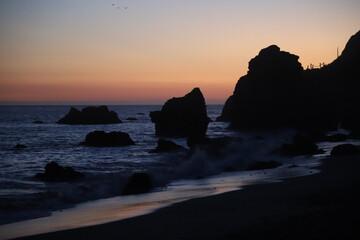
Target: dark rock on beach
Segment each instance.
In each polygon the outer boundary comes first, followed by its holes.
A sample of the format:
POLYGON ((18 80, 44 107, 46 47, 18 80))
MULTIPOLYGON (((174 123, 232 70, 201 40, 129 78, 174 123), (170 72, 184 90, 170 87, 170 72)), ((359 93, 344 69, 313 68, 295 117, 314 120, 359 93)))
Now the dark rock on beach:
POLYGON ((161 139, 158 140, 158 144, 156 148, 156 149, 151 150, 150 153, 156 153, 167 152, 180 151, 185 150, 185 148, 169 140, 161 139))
POLYGON ((129 182, 127 184, 124 188, 122 192, 122 195, 126 195, 139 194, 150 192, 152 190, 153 186, 152 180, 149 174, 145 173, 134 173, 130 178, 129 182))
POLYGON ((118 117, 117 113, 113 111, 109 111, 107 107, 105 106, 100 106, 98 107, 87 107, 83 109, 80 111, 73 107, 71 107, 70 111, 63 118, 58 121, 59 124, 86 125, 105 124, 113 124, 122 123, 122 122, 118 117))
POLYGON ((201 137, 206 135, 206 132, 209 121, 206 110, 205 100, 199 88, 195 88, 189 93, 182 97, 177 98, 173 98, 169 100, 165 103, 160 111, 155 111, 150 113, 151 120, 155 123, 156 134, 161 136, 176 137, 184 137, 197 136, 201 137))
POLYGON ((59 165, 54 161, 52 161, 46 165, 44 173, 37 173, 35 177, 39 179, 44 181, 57 182, 64 182, 73 181, 78 179, 84 177, 84 174, 74 170, 73 168, 69 167, 63 167, 59 165))
POLYGON ((86 135, 84 145, 90 146, 101 147, 111 147, 122 146, 135 145, 135 142, 130 138, 129 134, 122 132, 115 132, 115 131, 107 133, 103 131, 94 131, 86 135))
POLYGON ((130 121, 134 121, 139 120, 137 118, 129 117, 130 118, 126 118, 126 120, 130 121))
POLYGON ((253 170, 258 170, 271 169, 276 168, 283 165, 282 163, 274 160, 270 160, 272 161, 258 161, 249 165, 247 168, 248 171, 253 170))
POLYGON ((22 149, 27 148, 27 146, 22 144, 18 144, 14 146, 14 149, 22 149))
POLYGON ((336 146, 332 149, 331 154, 333 156, 343 156, 348 155, 359 154, 360 152, 359 147, 356 146, 352 144, 343 144, 336 146))
POLYGON ((324 151, 320 150, 311 137, 303 135, 298 134, 293 137, 293 142, 289 144, 283 144, 280 149, 280 153, 283 155, 289 156, 308 155, 318 154, 323 152, 324 151))

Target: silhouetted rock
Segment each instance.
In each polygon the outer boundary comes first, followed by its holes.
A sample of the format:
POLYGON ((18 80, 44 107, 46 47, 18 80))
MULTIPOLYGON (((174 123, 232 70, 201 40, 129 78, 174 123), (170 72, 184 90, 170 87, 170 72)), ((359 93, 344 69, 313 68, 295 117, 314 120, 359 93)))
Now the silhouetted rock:
POLYGON ((271 169, 276 168, 283 165, 281 164, 283 163, 273 160, 269 160, 271 161, 258 161, 249 165, 247 169, 248 171, 253 170, 258 170, 271 169))
POLYGON ((129 182, 128 183, 124 188, 122 192, 123 195, 127 195, 138 194, 146 193, 151 191, 153 187, 153 185, 151 177, 146 173, 134 173, 130 178, 129 182))
POLYGON ((38 120, 32 122, 35 124, 43 124, 45 122, 38 120))
POLYGON ((35 176, 37 178, 44 181, 59 182, 64 182, 73 181, 78 179, 84 177, 84 174, 74 170, 73 168, 69 167, 63 167, 59 165, 54 161, 48 163, 45 168, 45 173, 40 173, 35 176))
POLYGON ((27 148, 27 146, 22 144, 18 144, 14 146, 14 149, 22 149, 27 148))
POLYGON ((289 144, 283 144, 280 149, 280 153, 284 155, 291 156, 305 155, 309 155, 318 154, 324 152, 321 150, 319 150, 318 146, 314 143, 312 138, 308 136, 300 135, 298 134, 293 137, 293 143, 289 144))
POLYGON ((122 146, 135 145, 135 142, 130 138, 129 134, 122 132, 115 132, 115 131, 107 133, 103 131, 94 131, 88 134, 87 133, 84 144, 89 146, 102 147, 109 147, 122 146))
POLYGON ((180 151, 185 150, 185 148, 171 141, 163 139, 159 139, 158 142, 158 147, 157 145, 156 149, 150 151, 150 153, 170 152, 173 151, 180 151))
POLYGON ((199 88, 194 88, 191 92, 187 94, 183 97, 177 98, 173 98, 167 101, 162 108, 161 111, 155 111, 150 113, 151 120, 155 123, 156 134, 161 136, 178 137, 201 136, 205 136, 209 120, 207 115, 205 101, 203 96, 199 88))
POLYGON ((333 156, 339 156, 348 155, 359 154, 360 152, 358 147, 352 144, 342 144, 337 146, 336 146, 332 149, 331 154, 333 156))
POLYGON ((278 46, 273 45, 260 51, 259 55, 252 59, 249 63, 249 70, 246 76, 241 77, 236 85, 234 93, 226 102, 221 115, 217 120, 227 121, 231 121, 233 127, 268 127, 289 126, 293 122, 297 121, 298 87, 300 81, 301 81, 303 69, 298 61, 298 56, 280 50, 278 46))
POLYGON ((106 124, 114 124, 121 123, 123 122, 119 119, 117 114, 113 111, 109 111, 107 107, 105 106, 100 106, 98 107, 87 107, 83 109, 80 111, 73 107, 72 106, 68 114, 58 121, 59 125, 60 124, 85 125, 106 124))
POLYGON ((347 140, 348 136, 345 134, 335 134, 327 136, 326 135, 325 140, 331 142, 336 142, 343 141, 347 140))
POLYGON ((259 55, 252 59, 249 63, 248 74, 240 78, 236 85, 233 95, 229 97, 218 120, 231 122, 231 128, 284 128, 288 127, 302 129, 336 130, 339 123, 342 123, 344 128, 354 130, 360 130, 360 82, 360 31, 350 38, 343 52, 335 61, 318 69, 309 69, 304 71, 298 60, 298 56, 282 51, 277 46, 273 45, 260 51, 259 55))

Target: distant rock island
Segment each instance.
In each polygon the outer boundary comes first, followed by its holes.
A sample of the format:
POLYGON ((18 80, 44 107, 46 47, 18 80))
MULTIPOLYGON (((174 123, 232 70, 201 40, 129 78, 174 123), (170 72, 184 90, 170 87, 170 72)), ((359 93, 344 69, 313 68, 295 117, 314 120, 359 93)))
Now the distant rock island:
POLYGON ((304 70, 298 60, 298 56, 280 50, 279 46, 273 45, 261 50, 258 55, 249 62, 248 73, 238 80, 233 95, 228 98, 223 108, 221 116, 216 120, 230 122, 232 128, 267 128, 290 127, 300 129, 313 129, 332 130, 337 128, 339 124, 348 129, 356 130, 360 128, 360 31, 351 37, 341 55, 333 62, 318 69, 310 69, 304 70))
POLYGON ((109 111, 107 107, 105 106, 94 107, 90 106, 92 107, 86 107, 80 111, 73 107, 71 107, 70 111, 61 119, 56 123, 62 124, 83 125, 108 124, 113 124, 122 123, 122 122, 119 118, 116 112, 112 111, 109 111))
POLYGON ((173 98, 169 100, 165 103, 160 111, 155 111, 150 113, 151 120, 155 123, 156 134, 161 136, 174 137, 202 137, 206 135, 206 132, 209 121, 207 114, 205 101, 202 93, 199 88, 194 88, 191 92, 187 94, 183 97, 173 98))

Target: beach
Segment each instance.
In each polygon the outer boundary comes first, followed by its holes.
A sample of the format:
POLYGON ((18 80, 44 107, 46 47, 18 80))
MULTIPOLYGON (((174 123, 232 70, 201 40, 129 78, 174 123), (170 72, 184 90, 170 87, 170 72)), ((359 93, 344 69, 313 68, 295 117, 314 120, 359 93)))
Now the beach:
POLYGON ((334 238, 345 239, 356 239, 360 236, 359 219, 360 209, 359 202, 360 168, 359 155, 344 157, 329 157, 320 168, 321 172, 313 175, 288 179, 282 182, 249 186, 242 190, 235 191, 209 197, 194 199, 175 204, 146 215, 100 225, 55 232, 22 238, 19 239, 155 239, 316 239, 334 238))

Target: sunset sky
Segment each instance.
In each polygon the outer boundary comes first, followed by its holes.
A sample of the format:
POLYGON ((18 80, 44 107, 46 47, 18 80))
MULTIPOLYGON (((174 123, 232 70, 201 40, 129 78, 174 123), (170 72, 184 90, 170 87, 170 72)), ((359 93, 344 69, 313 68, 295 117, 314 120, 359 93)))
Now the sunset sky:
POLYGON ((55 103, 64 102, 73 103, 85 102, 123 104, 147 104, 162 103, 173 96, 182 96, 196 87, 200 87, 208 104, 223 103, 232 92, 239 77, 246 74, 249 60, 258 54, 259 50, 273 44, 278 45, 281 49, 298 55, 304 68, 311 63, 316 65, 320 62, 329 63, 335 59, 337 47, 342 50, 350 36, 360 30, 360 0, 193 0, 0 0, 0 102, 5 103, 17 101, 55 103))

